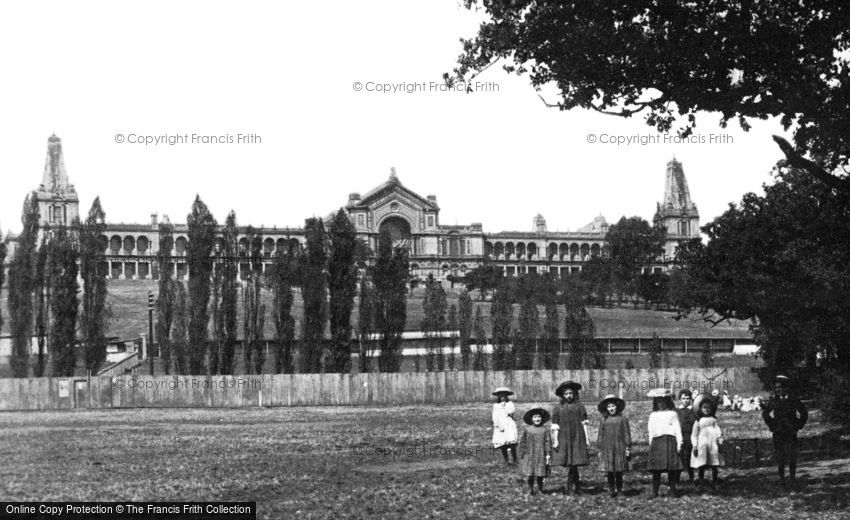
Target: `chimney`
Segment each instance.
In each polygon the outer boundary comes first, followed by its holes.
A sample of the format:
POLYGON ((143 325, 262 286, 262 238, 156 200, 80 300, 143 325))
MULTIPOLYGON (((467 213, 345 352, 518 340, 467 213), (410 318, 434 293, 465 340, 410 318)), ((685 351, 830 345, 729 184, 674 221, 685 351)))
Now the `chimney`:
POLYGON ((427 195, 427 200, 430 202, 436 203, 437 202, 437 198, 436 195, 427 195))
POLYGON ((151 213, 151 225, 154 229, 158 227, 158 213, 151 213))

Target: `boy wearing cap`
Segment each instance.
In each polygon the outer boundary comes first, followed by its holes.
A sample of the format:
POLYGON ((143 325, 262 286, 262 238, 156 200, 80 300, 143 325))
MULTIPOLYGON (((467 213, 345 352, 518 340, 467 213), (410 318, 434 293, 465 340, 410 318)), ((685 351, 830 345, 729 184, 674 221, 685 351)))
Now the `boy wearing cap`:
POLYGON ((796 477, 796 467, 799 444, 797 436, 797 432, 802 429, 807 421, 808 413, 802 402, 795 396, 790 393, 789 385, 790 381, 788 377, 783 375, 777 375, 774 381, 774 394, 762 410, 763 419, 772 433, 780 481, 785 483, 785 466, 788 465, 790 481, 794 481, 796 477))
POLYGON ((693 447, 691 441, 691 437, 694 424, 697 419, 695 412, 692 409, 692 392, 688 389, 682 389, 678 395, 680 403, 677 411, 682 432, 683 443, 680 457, 683 465, 687 470, 690 483, 694 482, 694 470, 690 465, 690 458, 693 447))

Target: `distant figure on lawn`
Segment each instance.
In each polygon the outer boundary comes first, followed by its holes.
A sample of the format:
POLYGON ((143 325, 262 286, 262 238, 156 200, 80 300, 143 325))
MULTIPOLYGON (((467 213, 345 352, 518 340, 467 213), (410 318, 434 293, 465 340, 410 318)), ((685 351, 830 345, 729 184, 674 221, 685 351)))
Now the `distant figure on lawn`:
POLYGON ((710 395, 702 394, 695 399, 693 408, 697 416, 697 421, 693 426, 691 441, 693 447, 689 467, 699 469, 699 481, 702 485, 705 480, 705 469, 710 467, 712 474, 712 484, 716 485, 718 478, 718 468, 724 465, 724 461, 719 449, 723 442, 722 432, 718 421, 716 417, 717 403, 710 395))
POLYGON ((551 452, 551 438, 550 428, 544 424, 550 420, 550 414, 542 408, 534 408, 525 413, 523 419, 525 425, 519 444, 522 474, 526 475, 529 488, 529 494, 535 495, 534 483, 536 479, 538 490, 543 493, 544 477, 549 475, 551 452))
POLYGON ((680 457, 683 466, 687 469, 689 480, 692 484, 694 480, 694 470, 690 464, 693 447, 691 439, 694 424, 697 419, 697 415, 692 408, 692 399, 693 395, 690 389, 682 389, 679 394, 680 405, 677 410, 678 415, 682 432, 683 446, 680 452, 680 457))
POLYGON ((553 450, 552 465, 558 465, 568 467, 566 494, 579 493, 580 489, 580 480, 578 467, 588 465, 588 437, 587 430, 588 418, 586 409, 579 399, 579 390, 583 387, 579 383, 572 381, 566 381, 559 385, 555 392, 561 402, 554 406, 552 414, 552 424, 553 450))
POLYGON ((799 447, 797 432, 803 428, 808 418, 808 411, 798 397, 790 393, 790 379, 784 375, 776 375, 774 382, 774 394, 764 406, 762 412, 763 419, 772 433, 780 481, 785 484, 785 466, 788 465, 790 481, 794 481, 796 477, 797 456, 799 447))
POLYGON ((677 486, 680 474, 683 467, 680 455, 683 443, 682 431, 672 398, 672 392, 666 388, 655 388, 648 393, 648 397, 653 398, 653 411, 650 415, 648 422, 649 456, 647 468, 652 474, 652 493, 650 498, 658 497, 662 472, 667 472, 670 491, 670 496, 678 496, 677 486))
POLYGON ((600 470, 607 474, 607 480, 610 496, 615 497, 623 491, 623 473, 629 470, 628 463, 630 456, 630 448, 632 443, 628 419, 622 415, 626 402, 614 395, 608 395, 599 403, 597 408, 602 416, 598 434, 598 443, 600 462, 600 470))
POLYGON ((517 447, 518 433, 516 423, 513 416, 515 412, 515 405, 510 400, 509 396, 513 394, 512 390, 506 387, 499 387, 491 393, 496 397, 496 402, 493 406, 492 412, 493 434, 492 440, 494 449, 500 449, 503 455, 504 461, 506 465, 517 465, 517 447), (512 457, 512 461, 509 460, 508 453, 509 451, 512 457))

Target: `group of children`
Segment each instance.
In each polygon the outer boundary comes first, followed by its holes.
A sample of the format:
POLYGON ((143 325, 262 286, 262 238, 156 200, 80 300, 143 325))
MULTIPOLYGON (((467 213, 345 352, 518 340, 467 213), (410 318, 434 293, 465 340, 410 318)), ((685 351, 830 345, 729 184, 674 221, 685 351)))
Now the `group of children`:
MULTIPOLYGON (((518 447, 522 473, 526 475, 530 494, 535 494, 535 482, 542 493, 544 477, 549 476, 551 466, 567 467, 566 494, 580 493, 581 485, 578 468, 589 464, 588 412, 579 400, 580 383, 565 381, 554 391, 559 399, 551 414, 539 407, 525 412, 523 419, 525 426, 519 436, 513 416, 515 407, 509 396, 514 394, 508 387, 497 388, 493 393, 498 400, 493 407, 494 447, 500 449, 507 464, 516 465, 518 447), (551 426, 545 425, 551 418, 551 426)), ((697 470, 700 483, 704 482, 706 470, 710 470, 713 484, 718 481, 718 469, 725 464, 720 448, 723 443, 723 434, 716 416, 719 401, 711 395, 701 394, 694 399, 691 391, 686 389, 679 392, 679 407, 674 404, 672 392, 664 387, 649 392, 654 407, 648 421, 649 446, 647 468, 652 475, 652 497, 658 497, 662 474, 667 472, 670 496, 677 496, 681 471, 686 469, 691 483, 697 470)), ((597 409, 602 416, 597 439, 600 470, 606 473, 609 492, 613 498, 623 492, 623 473, 629 470, 632 440, 628 419, 622 415, 626 405, 623 399, 609 394, 598 403, 597 409)), ((796 433, 805 423, 805 410, 800 401, 778 391, 776 398, 764 410, 764 417, 774 436, 781 477, 784 479, 784 464, 788 465, 791 477, 794 478, 796 466, 796 433)))

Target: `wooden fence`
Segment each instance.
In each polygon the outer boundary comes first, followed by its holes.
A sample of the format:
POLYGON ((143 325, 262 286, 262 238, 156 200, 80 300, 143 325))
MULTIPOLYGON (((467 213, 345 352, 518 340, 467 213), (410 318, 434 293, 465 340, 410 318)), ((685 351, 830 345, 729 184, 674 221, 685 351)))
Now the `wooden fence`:
POLYGON ((82 408, 136 408, 361 405, 408 405, 422 403, 462 403, 490 400, 492 390, 499 386, 510 386, 514 391, 516 400, 523 402, 549 402, 556 400, 553 391, 561 381, 571 379, 583 384, 582 397, 591 403, 608 394, 616 394, 628 400, 646 400, 646 390, 660 386, 671 388, 676 393, 685 386, 696 391, 724 390, 731 394, 750 395, 763 390, 757 375, 750 367, 701 369, 689 368, 610 370, 545 370, 502 372, 483 372, 461 371, 414 373, 312 374, 237 376, 121 376, 117 377, 0 379, 0 410, 48 410, 82 408))

